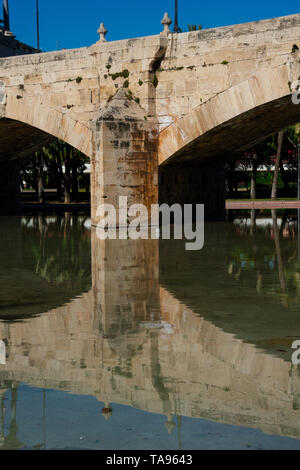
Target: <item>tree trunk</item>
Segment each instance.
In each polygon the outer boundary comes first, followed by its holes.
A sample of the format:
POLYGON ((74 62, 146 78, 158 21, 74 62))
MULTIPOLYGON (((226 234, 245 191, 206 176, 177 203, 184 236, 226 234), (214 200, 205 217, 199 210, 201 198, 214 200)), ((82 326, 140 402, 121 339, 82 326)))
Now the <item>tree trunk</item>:
POLYGON ((56 182, 58 198, 61 199, 63 194, 62 187, 63 185, 64 187, 64 177, 62 169, 61 159, 59 154, 58 153, 55 157, 57 173, 57 182, 56 182))
POLYGON ((70 187, 70 156, 68 152, 69 151, 67 151, 65 159, 65 166, 64 185, 64 201, 65 203, 69 203, 71 202, 70 187))
POLYGON ((231 161, 228 166, 228 192, 227 197, 229 198, 233 198, 234 196, 234 190, 233 192, 234 184, 234 172, 236 164, 235 161, 231 161))
POLYGON ((40 203, 44 203, 44 195, 43 176, 43 169, 44 165, 43 152, 41 151, 39 151, 38 156, 38 180, 37 184, 38 194, 38 202, 40 203))
POLYGON ((285 292, 286 288, 285 278, 284 274, 283 263, 280 244, 279 230, 277 222, 277 219, 276 212, 273 208, 271 211, 273 224, 274 238, 275 243, 276 255, 278 267, 279 283, 280 281, 281 292, 285 292))
POLYGON ((257 166, 257 155, 255 155, 254 154, 252 163, 251 182, 250 195, 250 199, 256 199, 256 184, 257 166))
POLYGON ((76 151, 74 150, 73 149, 72 156, 72 196, 75 198, 77 198, 78 194, 78 176, 77 167, 78 163, 76 151))
POLYGON ((287 196, 291 195, 291 191, 292 192, 288 182, 288 178, 284 168, 282 159, 281 157, 279 165, 280 169, 281 176, 284 184, 285 192, 287 196))
POLYGON ((271 199, 276 199, 277 195, 277 189, 279 172, 279 168, 281 156, 283 137, 283 131, 278 132, 278 145, 276 159, 274 173, 273 178, 271 195, 271 199))

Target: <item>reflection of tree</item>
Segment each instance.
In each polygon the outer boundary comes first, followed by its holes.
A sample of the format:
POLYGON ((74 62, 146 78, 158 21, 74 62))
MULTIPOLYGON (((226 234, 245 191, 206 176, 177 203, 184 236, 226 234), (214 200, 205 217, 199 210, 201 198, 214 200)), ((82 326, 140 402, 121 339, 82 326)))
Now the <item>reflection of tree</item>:
POLYGON ((69 213, 63 216, 56 216, 50 217, 38 216, 27 218, 23 230, 24 249, 26 253, 26 261, 33 264, 35 272, 44 279, 55 284, 63 284, 68 291, 74 289, 74 284, 78 287, 82 285, 89 287, 91 280, 90 251, 90 240, 89 233, 84 226, 85 217, 72 217, 69 213))
POLYGON ((256 211, 255 209, 251 209, 250 213, 251 215, 251 228, 250 233, 252 237, 253 235, 255 230, 256 224, 256 211))
POLYGON ((17 384, 13 383, 10 383, 11 398, 10 403, 10 417, 9 430, 6 436, 5 433, 5 405, 4 403, 7 390, 3 390, 1 397, 1 403, 0 407, 1 413, 1 418, 0 441, 0 450, 11 449, 17 449, 21 448, 25 445, 21 442, 20 442, 17 436, 18 431, 16 411, 17 411, 17 384))
POLYGON ((271 210, 272 219, 264 224, 255 225, 255 233, 253 230, 253 225, 254 216, 251 211, 250 220, 246 217, 242 218, 234 224, 231 225, 232 235, 234 239, 227 263, 227 272, 232 275, 241 282, 250 283, 256 288, 257 293, 261 293, 265 291, 283 294, 284 293, 289 295, 282 297, 283 302, 296 303, 300 300, 300 268, 297 259, 297 226, 295 221, 285 212, 281 214, 281 223, 279 224, 277 215, 275 210, 271 210))
POLYGON ((283 264, 281 251, 279 233, 279 229, 277 223, 277 219, 276 212, 273 208, 271 211, 272 214, 273 228, 275 245, 278 269, 279 278, 281 290, 284 293, 286 289, 285 280, 283 269, 283 264))

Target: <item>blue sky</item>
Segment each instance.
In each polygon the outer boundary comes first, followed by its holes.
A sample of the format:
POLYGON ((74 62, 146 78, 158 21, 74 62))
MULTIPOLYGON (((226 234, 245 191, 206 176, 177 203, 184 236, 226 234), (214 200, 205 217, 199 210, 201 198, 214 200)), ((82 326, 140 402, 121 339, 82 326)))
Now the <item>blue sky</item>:
MULTIPOLYGON (((143 0, 116 0, 112 1, 94 0, 39 0, 40 10, 40 22, 41 48, 45 51, 61 48, 74 48, 91 45, 98 40, 97 30, 102 20, 108 30, 107 40, 114 40, 156 34, 160 32, 161 28, 160 21, 165 11, 169 12, 170 18, 174 19, 174 0, 151 0, 147 3, 143 0)), ((292 14, 300 12, 297 2, 289 2, 261 0, 255 0, 251 2, 215 0, 214 2, 203 2, 199 0, 179 0, 179 24, 183 30, 187 30, 187 23, 201 24, 206 28, 246 22, 267 18, 292 14)), ((17 36, 19 40, 30 45, 36 46, 36 22, 35 12, 36 0, 9 0, 11 29, 17 36)))

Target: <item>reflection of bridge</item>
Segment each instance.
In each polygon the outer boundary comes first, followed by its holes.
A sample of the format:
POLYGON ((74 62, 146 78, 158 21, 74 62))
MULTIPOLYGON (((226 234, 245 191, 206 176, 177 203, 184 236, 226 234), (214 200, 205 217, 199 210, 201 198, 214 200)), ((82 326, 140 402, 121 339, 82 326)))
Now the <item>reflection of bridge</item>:
POLYGON ((97 223, 96 208, 103 201, 115 203, 118 195, 129 196, 129 203, 138 202, 147 206, 158 201, 158 183, 161 202, 205 202, 208 217, 219 219, 224 216, 223 165, 225 157, 251 145, 284 127, 299 121, 300 109, 291 102, 292 82, 299 78, 300 14, 263 21, 179 34, 166 31, 154 36, 111 42, 99 41, 90 47, 66 51, 60 51, 1 59, 0 94, 0 160, 2 164, 0 186, 1 198, 12 210, 15 203, 16 182, 13 160, 23 158, 54 136, 59 138, 91 157, 92 213, 93 222, 97 223))
POLYGON ((169 429, 172 415, 198 417, 245 426, 260 428, 265 432, 300 437, 300 384, 298 372, 290 363, 256 348, 224 331, 194 312, 166 289, 159 286, 158 271, 158 242, 149 240, 99 241, 93 232, 92 248, 93 272, 93 287, 89 292, 71 302, 42 316, 30 319, 22 323, 0 325, 0 337, 6 344, 6 365, 1 365, 0 380, 4 387, 9 382, 25 382, 33 386, 65 390, 77 394, 93 395, 109 409, 108 403, 119 403, 168 416, 169 429))

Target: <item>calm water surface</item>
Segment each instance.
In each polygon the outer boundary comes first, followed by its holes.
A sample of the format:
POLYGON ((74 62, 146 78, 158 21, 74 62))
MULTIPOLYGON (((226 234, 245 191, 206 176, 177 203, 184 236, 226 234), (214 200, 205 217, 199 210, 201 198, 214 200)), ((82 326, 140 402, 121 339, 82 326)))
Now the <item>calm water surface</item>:
POLYGON ((300 449, 300 382, 299 367, 291 362, 291 343, 300 337, 300 246, 298 234, 297 211, 258 212, 232 211, 229 215, 231 222, 205 224, 205 247, 199 252, 185 251, 185 240, 117 240, 99 241, 86 216, 33 216, 0 218, 0 449, 300 449))

